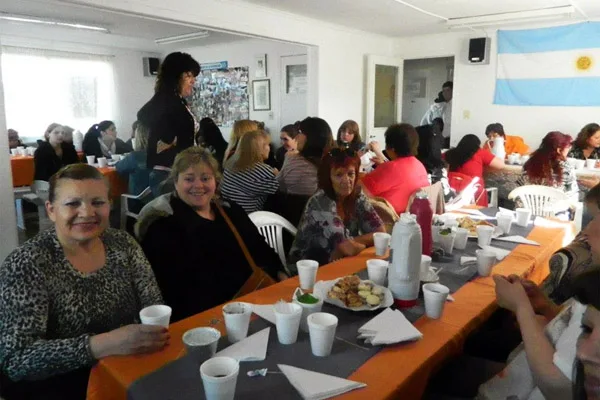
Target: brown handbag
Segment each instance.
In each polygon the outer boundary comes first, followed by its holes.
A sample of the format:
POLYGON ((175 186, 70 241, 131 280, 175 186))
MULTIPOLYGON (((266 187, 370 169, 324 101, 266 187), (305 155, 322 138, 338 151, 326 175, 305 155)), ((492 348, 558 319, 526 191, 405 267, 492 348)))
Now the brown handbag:
POLYGON ((219 203, 215 203, 217 208, 229 227, 233 233, 239 245, 243 252, 245 257, 252 269, 252 274, 236 294, 233 298, 234 299, 255 291, 269 286, 275 283, 275 282, 269 275, 256 265, 249 251, 242 238, 229 217, 225 212, 219 203))

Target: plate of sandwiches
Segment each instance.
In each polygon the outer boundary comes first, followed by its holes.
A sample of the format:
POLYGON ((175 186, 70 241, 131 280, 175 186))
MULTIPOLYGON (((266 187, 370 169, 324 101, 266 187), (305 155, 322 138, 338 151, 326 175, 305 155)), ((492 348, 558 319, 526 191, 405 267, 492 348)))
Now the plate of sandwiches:
POLYGON ((325 300, 324 302, 346 309, 354 311, 366 311, 375 310, 381 308, 387 308, 393 304, 393 298, 392 294, 388 288, 374 284, 371 280, 361 280, 357 275, 351 275, 333 280, 316 282, 314 288, 314 295, 325 300))
POLYGON ((464 228, 469 231, 468 236, 470 238, 478 238, 477 231, 477 226, 489 226, 495 228, 492 237, 495 238, 500 237, 503 233, 501 229, 495 225, 487 221, 478 219, 476 220, 471 218, 467 216, 468 217, 457 218, 458 225, 460 228, 464 228))

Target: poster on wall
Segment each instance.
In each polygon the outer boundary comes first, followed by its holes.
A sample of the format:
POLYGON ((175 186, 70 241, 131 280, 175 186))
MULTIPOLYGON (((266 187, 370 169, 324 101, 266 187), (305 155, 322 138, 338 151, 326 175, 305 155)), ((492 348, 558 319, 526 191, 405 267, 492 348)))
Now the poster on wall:
POLYGON ((212 118, 217 125, 221 127, 231 127, 236 120, 245 119, 249 119, 249 102, 248 93, 249 71, 249 67, 236 67, 225 69, 205 69, 201 70, 197 78, 191 103, 192 109, 198 119, 207 117, 212 118))

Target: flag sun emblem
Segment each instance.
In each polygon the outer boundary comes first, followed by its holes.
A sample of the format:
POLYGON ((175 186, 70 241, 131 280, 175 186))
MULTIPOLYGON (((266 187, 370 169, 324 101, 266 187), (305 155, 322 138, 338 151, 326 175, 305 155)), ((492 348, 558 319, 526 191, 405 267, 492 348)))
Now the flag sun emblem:
POLYGON ((590 69, 592 65, 592 59, 588 56, 580 56, 576 61, 576 66, 578 70, 582 71, 586 71, 590 69))

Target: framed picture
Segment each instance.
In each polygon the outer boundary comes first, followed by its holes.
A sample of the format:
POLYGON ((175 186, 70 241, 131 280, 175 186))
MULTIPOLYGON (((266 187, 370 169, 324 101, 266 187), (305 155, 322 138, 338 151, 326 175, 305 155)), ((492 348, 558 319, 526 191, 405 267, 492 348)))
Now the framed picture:
POLYGON ((260 78, 268 77, 267 76, 267 55, 265 54, 262 54, 255 56, 255 77, 260 78))
POLYGON ((262 80, 256 80, 252 81, 252 86, 253 108, 254 111, 266 111, 271 109, 270 86, 270 79, 264 79, 262 80))

